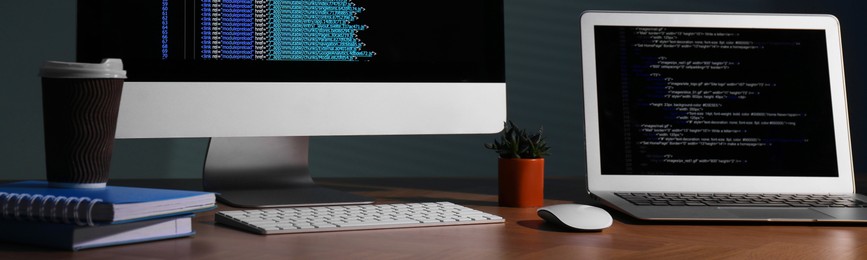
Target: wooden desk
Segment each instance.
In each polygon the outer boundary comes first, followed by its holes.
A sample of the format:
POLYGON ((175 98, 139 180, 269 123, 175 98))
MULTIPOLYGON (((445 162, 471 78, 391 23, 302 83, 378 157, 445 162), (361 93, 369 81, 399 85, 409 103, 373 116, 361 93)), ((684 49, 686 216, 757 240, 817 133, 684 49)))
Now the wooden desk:
MULTIPOLYGON (((501 208, 496 205, 496 179, 450 179, 336 179, 319 182, 329 186, 374 197, 379 203, 437 201, 450 201, 505 217, 506 224, 336 232, 261 236, 214 224, 214 211, 200 214, 194 220, 194 228, 198 233, 193 237, 72 252, 59 251, 13 244, 0 244, 0 259, 346 259, 516 259, 589 259, 612 258, 661 259, 755 258, 762 259, 797 258, 802 259, 850 259, 867 258, 867 226, 807 226, 764 224, 725 224, 703 225, 692 223, 645 223, 614 212, 615 224, 602 232, 564 232, 543 223, 532 208, 501 208)), ((571 203, 597 204, 586 197, 584 181, 575 179, 549 179, 546 184, 546 204, 571 203)), ((111 184, 175 188, 198 184, 193 180, 117 182, 111 184)), ((232 209, 221 205, 219 210, 232 209)))

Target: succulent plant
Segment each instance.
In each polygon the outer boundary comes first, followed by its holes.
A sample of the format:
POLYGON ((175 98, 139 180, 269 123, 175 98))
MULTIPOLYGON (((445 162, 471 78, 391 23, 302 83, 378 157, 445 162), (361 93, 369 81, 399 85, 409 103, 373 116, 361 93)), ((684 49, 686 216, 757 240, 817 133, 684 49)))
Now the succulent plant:
POLYGON ((518 128, 512 121, 508 121, 500 135, 501 136, 492 143, 486 143, 485 147, 493 150, 499 154, 500 158, 523 158, 527 159, 542 158, 548 155, 550 148, 542 135, 543 131, 542 127, 534 134, 532 135, 525 130, 518 128))

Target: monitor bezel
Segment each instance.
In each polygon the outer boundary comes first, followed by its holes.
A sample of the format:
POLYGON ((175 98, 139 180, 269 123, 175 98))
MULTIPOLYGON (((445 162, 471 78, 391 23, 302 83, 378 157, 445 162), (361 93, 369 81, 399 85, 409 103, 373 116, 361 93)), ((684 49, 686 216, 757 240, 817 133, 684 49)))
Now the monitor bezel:
POLYGON ((586 134, 588 191, 637 191, 704 192, 764 192, 787 193, 809 192, 818 193, 854 193, 854 173, 846 98, 840 30, 838 21, 833 15, 792 14, 720 13, 587 11, 581 14, 581 48, 583 60, 584 109, 586 134), (828 53, 835 140, 836 144, 838 177, 759 177, 721 176, 603 175, 601 169, 599 121, 597 94, 596 61, 594 26, 634 26, 744 28, 789 29, 816 29, 825 31, 827 49, 828 53))

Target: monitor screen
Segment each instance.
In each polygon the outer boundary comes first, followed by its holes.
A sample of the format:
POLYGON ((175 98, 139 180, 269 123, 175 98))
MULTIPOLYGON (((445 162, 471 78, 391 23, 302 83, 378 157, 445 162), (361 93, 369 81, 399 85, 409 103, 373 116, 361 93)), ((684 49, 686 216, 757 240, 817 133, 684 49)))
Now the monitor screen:
POLYGON ((330 1, 228 0, 162 0, 140 1, 84 0, 80 2, 78 28, 88 28, 78 33, 78 60, 94 62, 106 57, 122 58, 132 81, 216 81, 373 82, 504 82, 502 1, 477 1, 448 0, 435 2, 413 1, 349 0, 330 1))
POLYGON ((603 143, 614 144, 601 147, 602 175, 695 175, 718 176, 799 176, 834 177, 838 175, 825 30, 677 27, 595 26, 600 134, 603 143))
POLYGON ((82 62, 97 62, 104 58, 121 58, 128 73, 121 101, 116 137, 123 138, 211 137, 203 177, 205 189, 219 192, 218 198, 227 204, 244 207, 266 207, 300 205, 352 204, 371 201, 314 185, 307 163, 308 136, 452 134, 493 133, 502 129, 506 116, 503 19, 502 0, 448 0, 435 2, 367 0, 144 0, 137 1, 80 0, 78 6, 77 59, 82 62))

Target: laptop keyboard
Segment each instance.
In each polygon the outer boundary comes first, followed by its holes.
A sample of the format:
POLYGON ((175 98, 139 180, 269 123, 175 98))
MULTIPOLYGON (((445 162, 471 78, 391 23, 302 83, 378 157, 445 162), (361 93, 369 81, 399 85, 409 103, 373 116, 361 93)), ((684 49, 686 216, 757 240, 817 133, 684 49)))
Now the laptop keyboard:
POLYGON ((638 206, 690 206, 755 207, 839 207, 862 208, 867 207, 867 203, 856 199, 851 195, 807 194, 725 194, 703 193, 614 193, 618 196, 638 206))

